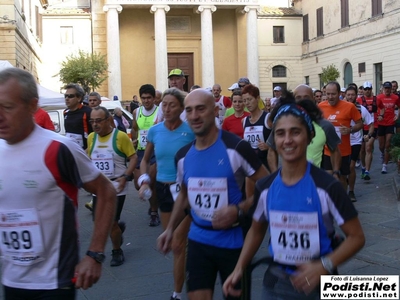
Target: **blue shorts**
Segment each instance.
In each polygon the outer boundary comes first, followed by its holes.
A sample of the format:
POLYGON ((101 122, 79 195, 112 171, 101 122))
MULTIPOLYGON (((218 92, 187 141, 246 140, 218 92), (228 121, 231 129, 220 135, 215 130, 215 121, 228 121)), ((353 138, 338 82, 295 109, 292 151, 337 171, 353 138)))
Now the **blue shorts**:
MULTIPOLYGON (((145 150, 137 150, 137 152, 136 153, 138 158, 137 161, 136 169, 140 169, 140 164, 143 158, 145 150)), ((156 159, 154 153, 150 159, 150 165, 152 165, 156 163, 156 159)))

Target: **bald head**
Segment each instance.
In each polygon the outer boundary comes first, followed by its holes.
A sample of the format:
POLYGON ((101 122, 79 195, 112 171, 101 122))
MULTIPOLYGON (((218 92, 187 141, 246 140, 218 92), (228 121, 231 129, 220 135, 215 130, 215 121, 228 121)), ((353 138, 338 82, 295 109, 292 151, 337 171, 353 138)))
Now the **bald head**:
POLYGON ((214 96, 214 98, 219 98, 221 94, 221 86, 218 84, 214 84, 212 88, 212 92, 214 96))
POLYGON ((294 90, 294 95, 296 102, 305 99, 313 100, 314 102, 314 97, 312 89, 308 86, 304 84, 300 84, 302 85, 298 85, 294 90))
POLYGON ((215 102, 213 98, 213 94, 208 90, 201 88, 194 90, 186 96, 185 101, 185 107, 187 103, 195 101, 197 102, 201 102, 205 105, 214 107, 215 106, 215 102))
POLYGON ((204 136, 210 133, 212 129, 216 129, 215 122, 215 117, 219 107, 215 106, 215 101, 213 95, 210 91, 203 89, 196 89, 187 95, 184 102, 185 106, 187 121, 196 136, 204 136))
POLYGON ((154 101, 157 106, 161 103, 162 99, 162 92, 160 90, 156 90, 155 93, 155 97, 154 101))

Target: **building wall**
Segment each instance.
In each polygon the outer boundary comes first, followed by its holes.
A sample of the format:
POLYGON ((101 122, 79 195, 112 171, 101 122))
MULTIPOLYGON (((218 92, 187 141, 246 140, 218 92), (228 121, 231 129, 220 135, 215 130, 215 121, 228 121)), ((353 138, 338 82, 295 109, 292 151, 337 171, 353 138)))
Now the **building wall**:
POLYGON ((310 76, 310 84, 314 87, 319 87, 319 78, 317 74, 321 73, 323 67, 333 63, 340 71, 339 84, 344 85, 344 67, 347 62, 351 63, 353 70, 353 81, 357 84, 361 84, 367 80, 373 82, 375 87, 379 85, 374 74, 374 64, 383 63, 383 80, 399 80, 399 69, 398 48, 400 44, 399 34, 400 28, 398 21, 400 14, 400 1, 383 1, 382 9, 383 15, 376 17, 371 17, 371 1, 349 1, 349 27, 341 28, 341 16, 340 1, 329 1, 317 0, 315 1, 301 1, 296 3, 296 7, 301 7, 303 15, 309 14, 309 33, 310 41, 303 43, 302 51, 304 76, 310 76), (323 7, 324 19, 324 36, 316 38, 316 11, 318 7, 323 7), (366 62, 366 73, 358 73, 358 64, 366 62))
POLYGON ((273 83, 278 83, 283 82, 287 83, 288 90, 292 90, 299 84, 304 82, 304 78, 302 74, 301 49, 302 37, 301 30, 302 18, 298 17, 261 17, 258 21, 259 61, 260 87, 262 98, 269 97, 273 97, 273 83), (285 39, 285 43, 273 43, 273 26, 284 26, 285 39), (286 77, 272 77, 272 68, 278 65, 282 65, 286 67, 286 77))
POLYGON ((44 77, 40 84, 52 90, 60 92, 64 84, 59 79, 59 73, 63 61, 66 61, 68 56, 77 54, 79 50, 91 53, 92 49, 91 24, 90 14, 80 15, 60 14, 43 15, 43 43, 42 45, 44 57, 42 67, 44 77), (69 28, 63 32, 62 28, 69 28))
POLYGON ((8 60, 12 65, 31 72, 38 80, 39 78, 41 59, 41 50, 39 37, 36 34, 36 23, 35 6, 39 7, 40 3, 37 0, 25 3, 24 12, 22 9, 22 5, 20 1, 6 0, 0 0, 0 5, 1 17, 6 16, 8 17, 9 22, 0 24, 0 60, 8 60))
MULTIPOLYGON (((107 38, 106 15, 103 9, 103 0, 92 0, 91 2, 92 8, 91 6, 92 12, 92 43, 93 51, 107 56, 107 38)), ((105 96, 108 95, 108 82, 106 79, 98 90, 100 94, 105 96)))
MULTIPOLYGON (((154 15, 147 9, 124 8, 122 11, 119 18, 120 26, 121 64, 122 86, 122 99, 132 99, 132 95, 138 94, 139 87, 143 84, 148 83, 155 84, 155 52, 154 29, 154 15)), ((241 76, 246 76, 246 73, 238 73, 247 68, 247 64, 242 63, 240 68, 237 61, 246 60, 245 52, 243 58, 238 60, 238 56, 242 57, 239 51, 246 43, 246 35, 239 36, 237 25, 242 23, 242 15, 231 9, 218 9, 212 14, 213 24, 214 62, 215 82, 220 84, 224 94, 229 95, 227 88, 241 76)), ((194 83, 202 86, 201 53, 201 15, 195 13, 193 8, 179 9, 172 7, 166 16, 190 16, 190 32, 182 33, 167 32, 167 47, 169 53, 193 53, 194 63, 194 83)))

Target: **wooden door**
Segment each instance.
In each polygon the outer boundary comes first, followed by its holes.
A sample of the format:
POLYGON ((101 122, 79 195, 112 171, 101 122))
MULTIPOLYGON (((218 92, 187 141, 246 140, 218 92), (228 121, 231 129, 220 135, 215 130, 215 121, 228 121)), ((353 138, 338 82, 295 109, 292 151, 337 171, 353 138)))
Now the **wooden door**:
POLYGON ((193 53, 168 53, 168 73, 173 69, 179 68, 180 69, 184 72, 186 78, 186 82, 184 86, 184 90, 188 92, 190 88, 194 85, 193 66, 193 53))

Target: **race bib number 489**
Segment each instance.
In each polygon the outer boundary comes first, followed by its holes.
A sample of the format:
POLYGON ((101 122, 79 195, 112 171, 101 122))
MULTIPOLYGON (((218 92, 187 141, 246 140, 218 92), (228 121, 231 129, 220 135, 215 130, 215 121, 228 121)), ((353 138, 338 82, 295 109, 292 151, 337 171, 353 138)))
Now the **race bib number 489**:
POLYGON ((1 249, 3 257, 13 263, 19 265, 31 265, 44 259, 42 256, 43 248, 42 236, 37 213, 35 209, 24 209, 26 210, 4 211, 0 212, 1 249))

